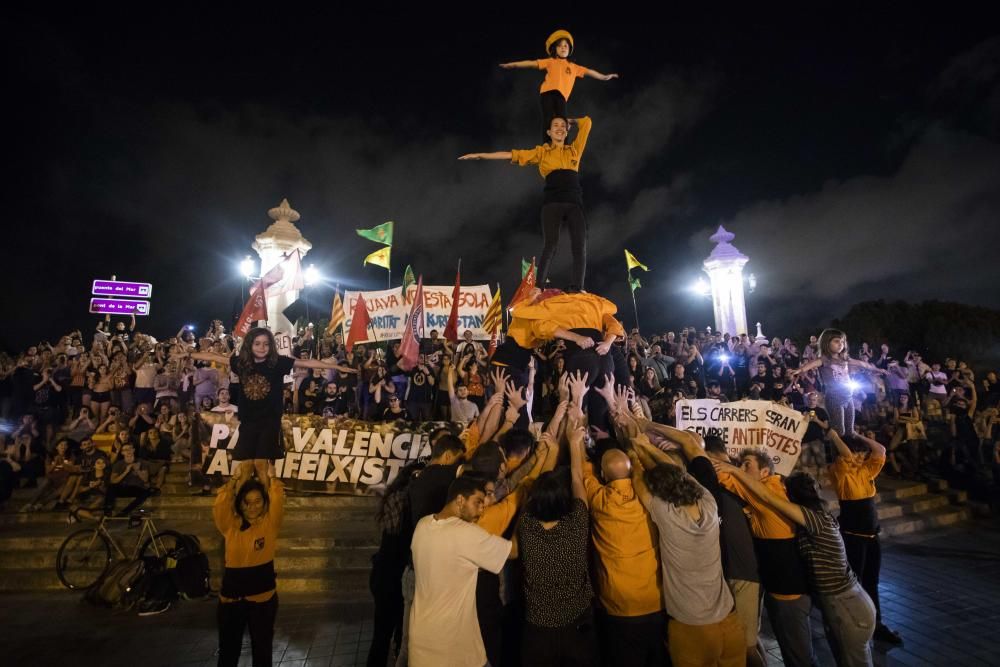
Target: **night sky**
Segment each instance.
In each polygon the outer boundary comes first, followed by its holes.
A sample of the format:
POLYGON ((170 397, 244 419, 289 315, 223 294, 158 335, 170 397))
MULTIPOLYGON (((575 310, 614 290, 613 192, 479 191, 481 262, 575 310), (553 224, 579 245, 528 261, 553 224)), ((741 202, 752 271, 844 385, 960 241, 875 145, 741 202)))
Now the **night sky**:
MULTIPOLYGON (((114 19, 12 19, 5 34, 8 170, 3 263, 7 279, 1 347, 9 350, 97 322, 86 312, 92 279, 111 276, 155 284, 151 315, 139 327, 162 338, 188 322, 203 328, 214 316, 228 321, 241 304, 240 261, 270 222, 266 212, 286 197, 302 216, 297 225, 314 247, 304 261, 321 269, 331 285, 312 289, 313 319, 328 312, 334 282, 357 289, 384 289, 386 272, 360 263, 376 247, 353 230, 395 220, 394 283, 409 263, 431 284, 450 284, 460 256, 466 284, 501 283, 508 298, 518 282, 520 259, 542 251, 538 216, 543 183, 536 170, 495 162, 457 162, 462 153, 532 147, 538 140, 540 71, 498 69, 499 62, 543 57, 544 39, 559 26, 576 38, 575 62, 622 76, 616 81, 578 80, 568 107, 571 116, 591 115, 595 125, 580 169, 589 224, 588 289, 616 300, 627 323, 633 321, 622 250, 629 247, 650 269, 636 295, 643 329, 711 324, 711 304, 688 291, 711 247, 708 237, 720 223, 733 232, 760 286, 748 299, 749 317, 772 336, 824 325, 856 302, 878 298, 941 299, 1000 308, 1000 34, 991 21, 806 23, 550 21, 455 26, 438 20, 363 21, 304 15, 289 20, 114 19)), ((569 238, 564 238, 550 277, 559 286, 569 278, 569 238)))

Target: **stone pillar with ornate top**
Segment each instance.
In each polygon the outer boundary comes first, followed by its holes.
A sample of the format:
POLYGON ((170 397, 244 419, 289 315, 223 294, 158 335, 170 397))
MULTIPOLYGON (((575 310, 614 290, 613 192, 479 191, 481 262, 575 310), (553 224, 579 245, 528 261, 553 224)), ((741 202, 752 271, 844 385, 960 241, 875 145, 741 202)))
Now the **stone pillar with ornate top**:
POLYGON ((749 258, 736 249, 731 243, 735 236, 720 225, 716 233, 709 238, 717 245, 703 263, 704 271, 708 274, 710 281, 716 332, 738 336, 744 333, 748 333, 744 291, 743 268, 749 258))
MULTIPOLYGON (((298 251, 301 259, 312 247, 311 243, 304 238, 299 230, 293 223, 300 219, 300 214, 291 207, 287 199, 283 199, 280 205, 268 211, 268 215, 274 222, 262 233, 257 235, 252 247, 260 257, 260 275, 264 275, 282 260, 286 254, 298 251)), ((267 295, 268 327, 274 332, 283 331, 295 336, 294 325, 281 312, 299 298, 298 290, 292 290, 276 296, 267 295)))

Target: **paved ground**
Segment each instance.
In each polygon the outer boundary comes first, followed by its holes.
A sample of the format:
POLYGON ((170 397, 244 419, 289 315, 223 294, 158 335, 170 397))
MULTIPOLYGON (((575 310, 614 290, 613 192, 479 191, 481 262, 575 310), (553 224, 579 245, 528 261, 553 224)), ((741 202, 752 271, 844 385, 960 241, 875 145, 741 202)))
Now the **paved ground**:
MULTIPOLYGON (((1000 661, 1000 528, 1000 520, 981 520, 887 544, 884 555, 882 599, 886 621, 904 635, 906 646, 886 652, 885 646, 876 646, 876 665, 930 665, 934 666, 995 665, 1000 661)), ((4 655, 3 664, 23 666, 64 664, 69 658, 74 667, 105 666, 215 665, 215 602, 181 602, 166 614, 145 618, 97 609, 80 602, 75 594, 61 594, 0 596, 0 642, 4 655)), ((282 595, 274 646, 274 664, 284 667, 307 665, 364 665, 371 633, 370 605, 333 605, 316 596, 282 595)), ((823 665, 833 665, 817 615, 815 645, 823 665)), ((780 664, 780 657, 773 641, 765 637, 772 664, 780 664)), ((240 664, 250 665, 248 644, 240 664)))

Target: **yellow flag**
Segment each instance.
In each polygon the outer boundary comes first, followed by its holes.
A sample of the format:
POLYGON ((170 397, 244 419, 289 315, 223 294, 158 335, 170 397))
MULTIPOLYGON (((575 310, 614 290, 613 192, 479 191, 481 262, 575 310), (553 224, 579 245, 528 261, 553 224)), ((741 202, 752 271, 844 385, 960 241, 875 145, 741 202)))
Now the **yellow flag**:
POLYGON ((390 258, 391 246, 386 246, 368 255, 364 260, 363 265, 370 263, 389 270, 390 266, 390 258))
POLYGON ((649 270, 647 266, 638 261, 632 253, 625 248, 625 255, 627 266, 627 270, 630 271, 634 268, 638 267, 643 269, 645 271, 649 270))

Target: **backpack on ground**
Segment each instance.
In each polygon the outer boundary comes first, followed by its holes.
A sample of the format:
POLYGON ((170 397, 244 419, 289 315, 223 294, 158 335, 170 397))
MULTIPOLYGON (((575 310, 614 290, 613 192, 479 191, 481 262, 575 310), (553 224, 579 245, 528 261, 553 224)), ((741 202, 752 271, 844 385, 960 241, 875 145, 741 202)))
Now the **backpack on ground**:
POLYGON ((211 593, 210 576, 210 568, 207 556, 202 550, 198 538, 193 535, 183 535, 173 550, 168 553, 167 568, 176 590, 186 599, 198 599, 206 597, 211 593))
POLYGON ((148 582, 146 562, 137 558, 136 560, 119 560, 114 562, 98 582, 86 592, 84 598, 93 604, 104 607, 129 609, 133 606, 143 597, 148 582))

